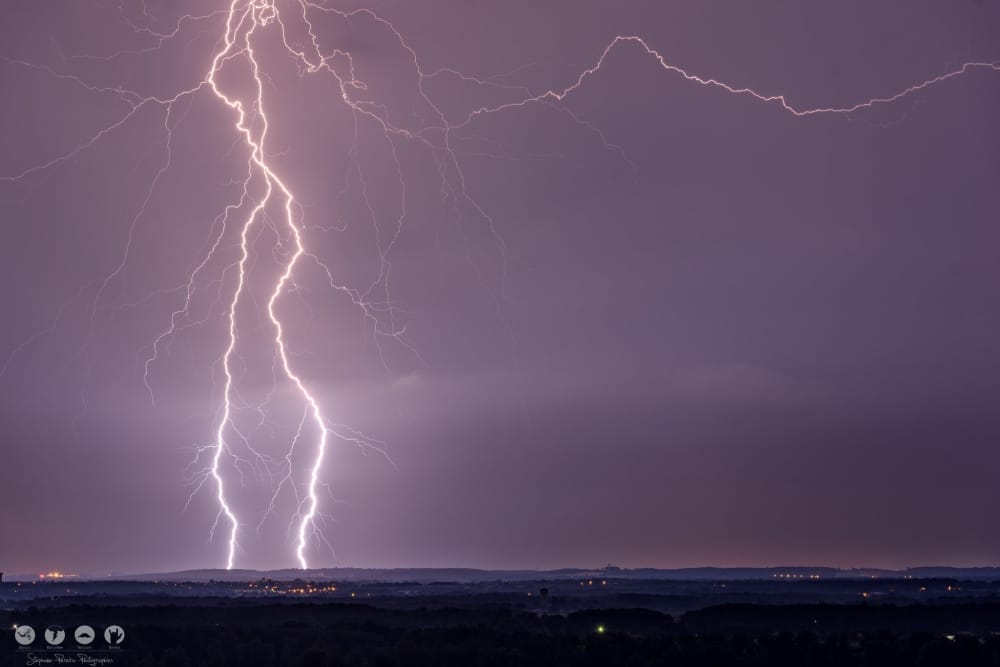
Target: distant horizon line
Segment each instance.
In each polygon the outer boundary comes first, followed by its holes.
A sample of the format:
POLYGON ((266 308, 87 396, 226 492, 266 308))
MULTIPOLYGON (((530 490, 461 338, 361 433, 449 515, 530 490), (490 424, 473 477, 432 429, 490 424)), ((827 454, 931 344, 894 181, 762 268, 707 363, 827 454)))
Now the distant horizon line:
POLYGON ((904 576, 908 573, 934 571, 960 573, 965 572, 972 573, 995 569, 1000 576, 1000 564, 980 565, 919 565, 893 568, 889 567, 811 565, 719 566, 715 565, 668 567, 625 567, 609 564, 601 567, 585 567, 571 566, 551 568, 493 568, 462 566, 432 566, 378 567, 347 565, 310 568, 305 569, 293 567, 263 569, 210 567, 155 571, 113 572, 98 574, 88 572, 78 573, 56 570, 41 573, 27 572, 0 572, 9 581, 59 581, 69 579, 83 581, 123 579, 147 581, 168 577, 173 578, 189 575, 196 575, 203 578, 210 574, 215 578, 222 580, 254 575, 279 574, 283 576, 333 572, 356 573, 389 573, 402 574, 407 572, 438 573, 444 574, 451 572, 520 575, 585 575, 589 573, 620 573, 624 575, 642 573, 667 575, 676 574, 716 573, 720 575, 742 573, 779 575, 783 573, 801 575, 809 572, 845 575, 856 573, 861 576, 898 574, 904 576))

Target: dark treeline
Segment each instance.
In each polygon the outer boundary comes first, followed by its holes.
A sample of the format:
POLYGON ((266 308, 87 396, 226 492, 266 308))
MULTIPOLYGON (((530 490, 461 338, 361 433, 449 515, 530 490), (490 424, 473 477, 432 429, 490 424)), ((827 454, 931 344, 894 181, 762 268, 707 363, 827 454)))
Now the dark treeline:
MULTIPOLYGON (((54 621, 65 627, 119 623, 127 628, 126 649, 115 663, 149 667, 396 666, 473 667, 555 665, 649 666, 766 665, 991 666, 1000 664, 1000 603, 931 606, 803 605, 787 606, 725 605, 687 613, 678 619, 645 609, 588 610, 562 615, 542 615, 500 607, 472 609, 383 609, 365 605, 305 604, 116 607, 84 605, 3 613, 8 624, 28 623, 39 629, 54 621)), ((0 660, 2 666, 25 665, 25 655, 16 651, 11 637, 0 660)))

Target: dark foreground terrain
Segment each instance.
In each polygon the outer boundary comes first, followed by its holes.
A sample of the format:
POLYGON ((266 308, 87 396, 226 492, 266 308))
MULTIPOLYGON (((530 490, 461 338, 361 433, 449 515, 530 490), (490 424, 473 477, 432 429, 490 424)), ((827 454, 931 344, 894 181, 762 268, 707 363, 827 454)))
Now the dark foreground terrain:
POLYGON ((301 582, 170 584, 171 595, 153 583, 35 587, 29 598, 10 589, 0 619, 6 636, 0 646, 0 666, 66 664, 171 666, 212 666, 337 665, 346 666, 655 665, 872 665, 1000 666, 1000 601, 995 584, 930 580, 780 584, 753 582, 643 583, 607 581, 533 582, 545 588, 517 591, 503 582, 486 582, 477 586, 353 584, 349 587, 301 582), (78 647, 72 636, 80 624, 94 627, 98 636, 90 647, 78 647), (28 647, 19 647, 14 640, 14 626, 31 625, 39 637, 28 647), (123 627, 126 635, 120 647, 110 648, 101 633, 111 624, 123 627), (66 638, 59 647, 46 646, 44 630, 54 624, 65 629, 66 638))

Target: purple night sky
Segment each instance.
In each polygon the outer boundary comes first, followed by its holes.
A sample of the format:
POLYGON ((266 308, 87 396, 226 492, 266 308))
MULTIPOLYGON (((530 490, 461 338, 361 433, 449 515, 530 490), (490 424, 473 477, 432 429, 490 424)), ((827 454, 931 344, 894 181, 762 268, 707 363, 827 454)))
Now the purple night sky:
MULTIPOLYGON (((1000 132, 1000 5, 988 2, 643 2, 447 0, 359 2, 276 0, 277 18, 262 0, 241 33, 257 62, 268 129, 263 159, 294 195, 293 220, 306 248, 275 304, 292 366, 329 422, 387 444, 360 445, 331 436, 315 487, 325 543, 308 532, 309 566, 459 566, 521 568, 593 566, 997 564, 1000 467, 1000 132), (663 67, 636 42, 621 43, 564 99, 523 100, 572 86, 617 35, 638 35, 672 67, 783 100, 796 110, 853 106, 980 63, 894 100, 843 113, 795 115, 780 104, 693 81, 663 67)), ((3 284, 0 335, 0 571, 142 572, 225 566, 229 523, 220 513, 211 462, 223 413, 230 304, 238 287, 241 229, 267 187, 230 110, 204 81, 225 40, 228 5, 212 0, 14 0, 0 25, 0 276, 3 284)), ((296 249, 280 199, 271 198, 248 229, 244 285, 234 319, 231 404, 219 474, 238 523, 236 567, 292 567, 320 431, 278 357, 267 301, 296 249)), ((264 130, 248 53, 236 45, 219 69, 218 88, 247 105, 253 137, 264 130)))

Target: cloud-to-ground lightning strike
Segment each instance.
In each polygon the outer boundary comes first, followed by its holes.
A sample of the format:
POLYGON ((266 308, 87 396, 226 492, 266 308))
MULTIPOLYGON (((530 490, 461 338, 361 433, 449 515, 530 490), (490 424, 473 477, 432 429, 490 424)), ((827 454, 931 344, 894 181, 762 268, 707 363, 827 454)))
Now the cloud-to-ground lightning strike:
MULTIPOLYGON (((66 152, 0 178, 0 183, 15 183, 73 160, 147 110, 162 109, 166 154, 131 222, 119 262, 111 272, 96 281, 91 331, 109 284, 127 266, 135 233, 161 177, 170 169, 173 112, 177 104, 196 95, 210 95, 233 115, 229 131, 248 158, 239 194, 211 221, 207 249, 182 284, 159 290, 155 294, 182 295, 162 330, 151 343, 143 367, 143 381, 153 399, 152 376, 176 335, 209 319, 192 317, 192 303, 202 275, 220 254, 235 224, 239 255, 213 279, 221 302, 227 281, 234 282, 221 307, 228 334, 217 363, 223 378, 213 442, 195 450, 192 497, 209 483, 219 508, 211 532, 226 526, 226 568, 235 566, 243 521, 229 495, 224 469, 231 464, 242 480, 247 470, 262 470, 271 483, 271 498, 257 529, 276 511, 278 497, 287 486, 293 494, 296 508, 288 523, 291 550, 299 567, 308 568, 307 550, 313 538, 329 545, 320 529, 322 476, 331 440, 345 441, 386 454, 385 444, 328 418, 320 398, 296 370, 279 307, 282 297, 296 290, 296 271, 305 261, 320 267, 332 288, 350 299, 371 327, 383 365, 388 366, 379 341, 391 338, 419 357, 397 323, 391 292, 391 255, 407 216, 407 188, 396 142, 411 142, 431 152, 438 165, 442 196, 450 199, 457 215, 460 202, 490 231, 506 272, 505 247, 494 220, 470 194, 454 138, 480 117, 538 104, 548 106, 598 137, 605 148, 618 152, 627 162, 623 149, 607 140, 605 133, 565 106, 570 96, 605 66, 617 47, 635 46, 671 75, 733 95, 746 96, 796 117, 830 114, 848 116, 897 101, 974 70, 1000 71, 998 62, 973 61, 885 95, 849 104, 808 108, 795 105, 783 94, 768 94, 693 73, 672 63, 639 35, 617 35, 607 43, 594 63, 565 85, 537 93, 520 86, 502 83, 518 72, 482 78, 446 68, 429 72, 397 26, 371 9, 342 10, 311 0, 231 0, 227 8, 180 17, 169 31, 159 32, 127 16, 122 3, 120 16, 136 35, 151 41, 147 47, 99 55, 74 55, 65 62, 104 63, 156 51, 180 36, 190 26, 220 23, 218 40, 204 77, 168 96, 144 94, 118 86, 96 86, 80 76, 21 60, 3 59, 7 66, 25 67, 71 82, 92 94, 114 96, 124 107, 125 112, 66 152), (270 31, 297 65, 300 76, 330 76, 339 101, 353 114, 352 174, 360 185, 364 206, 373 224, 380 265, 375 279, 364 289, 340 284, 320 257, 307 246, 305 211, 294 195, 294 186, 280 173, 266 147, 271 122, 264 90, 271 82, 259 56, 259 40, 270 31), (285 451, 273 457, 255 448, 234 421, 234 411, 250 407, 266 421, 265 405, 246 406, 236 390, 240 312, 255 305, 246 303, 254 233, 263 225, 275 234, 282 269, 270 287, 263 309, 273 331, 273 371, 291 385, 302 405, 301 420, 285 451), (418 95, 434 117, 433 122, 408 127, 393 120, 387 105, 365 98, 369 87, 358 77, 354 54, 346 48, 324 46, 325 38, 317 26, 321 16, 349 23, 362 21, 387 33, 409 60, 418 95), (384 136, 399 180, 400 208, 392 233, 383 239, 357 154, 360 123, 369 123, 384 136), (471 105, 463 117, 451 119, 425 88, 427 81, 445 75, 510 97, 501 103, 471 105), (291 457, 303 444, 307 425, 317 433, 304 481, 295 479, 291 457), (239 67, 249 74, 251 93, 231 91, 221 77, 227 67, 239 67), (301 45, 289 36, 294 29, 308 36, 301 45), (269 217, 277 209, 281 223, 277 224, 269 217)), ((0 368, 1 379, 14 356, 59 326, 62 307, 51 325, 29 337, 9 354, 0 368)))

